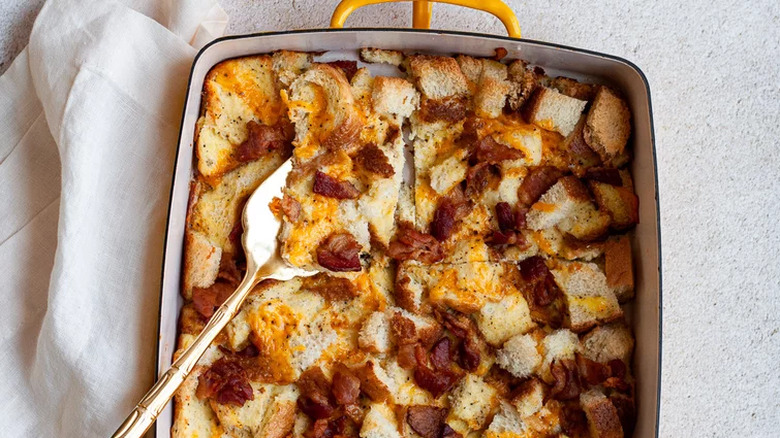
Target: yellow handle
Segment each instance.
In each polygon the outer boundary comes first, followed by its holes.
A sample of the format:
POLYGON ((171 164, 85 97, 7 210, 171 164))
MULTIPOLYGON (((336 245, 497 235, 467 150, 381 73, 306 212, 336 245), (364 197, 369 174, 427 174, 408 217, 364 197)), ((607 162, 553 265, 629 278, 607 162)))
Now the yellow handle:
MULTIPOLYGON (((433 2, 447 3, 484 11, 489 13, 499 18, 506 28, 510 37, 521 38, 521 33, 518 19, 510 8, 500 0, 413 0, 413 28, 429 28, 430 24, 433 2)), ((357 9, 363 6, 391 2, 406 1, 404 0, 342 0, 336 8, 331 20, 331 27, 342 28, 349 15, 357 9)))

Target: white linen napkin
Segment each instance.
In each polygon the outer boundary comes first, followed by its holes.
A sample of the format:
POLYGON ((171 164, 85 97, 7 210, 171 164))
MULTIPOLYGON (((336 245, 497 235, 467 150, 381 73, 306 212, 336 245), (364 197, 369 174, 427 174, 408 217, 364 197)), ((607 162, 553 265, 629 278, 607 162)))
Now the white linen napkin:
POLYGON ((160 273, 165 221, 177 137, 189 69, 197 48, 223 33, 228 18, 214 0, 127 0, 122 2, 89 0, 49 0, 36 20, 29 45, 0 79, 0 333, 1 338, 0 377, 0 436, 107 436, 114 430, 151 384, 154 371, 160 273))

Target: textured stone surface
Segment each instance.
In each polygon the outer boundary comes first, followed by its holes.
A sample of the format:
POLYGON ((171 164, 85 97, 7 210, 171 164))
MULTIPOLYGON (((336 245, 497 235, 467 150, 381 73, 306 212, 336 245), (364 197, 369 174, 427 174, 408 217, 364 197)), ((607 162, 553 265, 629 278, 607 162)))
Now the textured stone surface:
MULTIPOLYGON (((763 0, 737 5, 731 0, 635 2, 613 0, 552 2, 529 0, 508 2, 521 20, 524 36, 622 56, 639 65, 650 79, 654 109, 662 212, 664 303, 663 375, 661 436, 730 436, 775 437, 780 429, 780 60, 780 1, 763 0)), ((324 27, 328 22, 335 1, 221 0, 231 18, 228 33, 324 27)), ((0 3, 0 72, 25 44, 41 0, 5 0, 0 3)), ((433 27, 503 34, 501 23, 483 13, 445 5, 435 5, 433 27)), ((349 26, 406 27, 411 19, 409 3, 362 8, 347 21, 349 26)))

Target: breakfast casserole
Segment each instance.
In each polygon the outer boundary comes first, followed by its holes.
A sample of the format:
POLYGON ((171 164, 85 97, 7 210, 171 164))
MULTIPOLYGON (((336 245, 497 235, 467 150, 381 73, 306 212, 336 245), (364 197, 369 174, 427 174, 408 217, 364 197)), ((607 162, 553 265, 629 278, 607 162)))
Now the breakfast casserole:
POLYGON ((211 69, 203 87, 202 107, 195 134, 196 168, 191 187, 185 241, 179 352, 188 347, 220 304, 233 292, 244 274, 241 210, 250 193, 287 158, 294 164, 282 193, 269 206, 282 221, 279 237, 281 257, 292 266, 319 271, 312 277, 260 282, 175 395, 173 437, 439 438, 616 437, 632 435, 636 412, 631 362, 635 342, 623 309, 635 294, 630 230, 638 221, 638 202, 629 170, 630 111, 619 90, 552 75, 521 60, 490 58, 431 56, 365 47, 358 61, 317 62, 322 55, 284 51, 223 61, 211 69), (372 76, 372 64, 381 64, 384 72, 397 67, 395 76, 372 76))

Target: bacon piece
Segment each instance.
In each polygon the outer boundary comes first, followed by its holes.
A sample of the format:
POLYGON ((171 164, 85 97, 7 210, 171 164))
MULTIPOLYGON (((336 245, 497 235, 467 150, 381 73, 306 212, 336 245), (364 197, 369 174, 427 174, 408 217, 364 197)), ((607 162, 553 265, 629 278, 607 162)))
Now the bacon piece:
POLYGON ((621 392, 628 393, 631 388, 630 384, 621 378, 617 377, 609 377, 601 384, 606 388, 612 388, 617 390, 621 392))
POLYGON ((462 96, 453 96, 441 99, 431 99, 425 98, 421 101, 420 110, 421 119, 426 122, 444 121, 453 123, 462 120, 466 115, 468 108, 468 101, 466 97, 462 96))
POLYGON ((576 356, 576 360, 580 376, 587 384, 593 386, 601 384, 604 381, 610 376, 610 368, 600 363, 591 360, 581 355, 577 354, 576 356))
POLYGON ((468 169, 466 176, 466 183, 465 196, 472 199, 479 196, 482 193, 489 187, 497 185, 500 181, 500 176, 495 166, 485 162, 480 162, 468 169))
POLYGON ((636 415, 634 403, 631 398, 618 394, 614 394, 609 397, 617 411, 625 436, 632 436, 632 433, 635 427, 636 415))
POLYGON ((359 292, 354 284, 345 278, 331 276, 325 273, 320 273, 303 279, 302 289, 310 290, 317 293, 330 302, 347 300, 356 297, 359 292))
POLYGON ((313 187, 313 192, 320 195, 337 199, 355 199, 359 197, 360 191, 349 182, 339 180, 321 171, 316 171, 313 187))
POLYGON ((503 58, 507 56, 508 52, 505 48, 501 47, 498 47, 494 49, 495 54, 494 55, 493 60, 498 61, 502 60, 503 58))
POLYGON ((388 178, 393 176, 395 172, 387 157, 379 147, 373 143, 369 143, 359 149, 354 159, 356 164, 365 170, 385 178, 388 178))
POLYGON ((528 210, 528 208, 518 207, 515 212, 515 229, 520 230, 525 229, 527 225, 526 222, 526 217, 528 210))
POLYGON ((282 125, 270 126, 258 123, 254 121, 249 121, 246 126, 248 132, 246 140, 239 145, 236 151, 236 159, 240 162, 247 162, 256 160, 269 153, 270 151, 282 148, 291 140, 282 125))
POLYGON ((534 256, 524 260, 519 263, 520 271, 522 276, 525 281, 530 282, 543 279, 550 275, 551 275, 549 269, 545 263, 543 258, 539 256, 534 256))
POLYGON ((299 219, 301 211, 301 205, 298 201, 287 194, 284 194, 281 200, 281 210, 290 222, 295 223, 299 219))
POLYGON ((341 405, 347 405, 356 403, 360 393, 360 381, 347 367, 342 365, 334 372, 332 384, 332 393, 337 403, 341 405))
POLYGON ((588 429, 588 424, 586 415, 577 404, 571 402, 566 404, 565 404, 561 410, 560 422, 562 431, 568 436, 590 436, 588 429))
POLYGON ((420 365, 419 363, 414 372, 414 377, 415 381, 420 388, 427 390, 436 398, 448 391, 462 376, 462 374, 452 370, 433 370, 426 365, 420 365))
POLYGON ((498 223, 500 231, 514 230, 516 223, 515 213, 512 211, 512 207, 506 202, 500 202, 495 205, 496 216, 498 223))
POLYGON ((439 261, 444 258, 444 253, 439 243, 434 237, 429 234, 422 233, 416 230, 410 224, 401 224, 396 232, 396 239, 391 242, 388 249, 388 253, 393 259, 400 260, 415 260, 427 264, 431 264, 439 261))
POLYGON ((569 359, 554 360, 551 366, 551 373, 554 379, 554 385, 551 391, 552 397, 561 400, 570 400, 578 397, 580 392, 580 388, 577 370, 577 366, 575 362, 569 359))
POLYGON ((619 170, 612 168, 589 168, 584 177, 587 180, 591 180, 600 182, 608 184, 615 186, 621 186, 623 185, 619 170))
POLYGON ((247 400, 253 400, 253 391, 248 382, 245 370, 237 361, 226 357, 223 357, 213 363, 211 367, 200 376, 198 386, 196 390, 196 396, 201 399, 210 398, 221 404, 231 404, 241 407, 247 400))
POLYGON ((451 342, 448 337, 444 336, 435 343, 430 352, 430 360, 434 368, 438 370, 446 369, 450 369, 452 364, 451 357, 451 342))
POLYGON ((334 272, 357 271, 361 270, 360 258, 359 257, 360 245, 350 233, 335 233, 328 236, 319 246, 316 253, 318 262, 321 266, 334 272))
POLYGON ((413 405, 408 408, 406 417, 406 421, 413 430, 423 438, 441 438, 447 415, 447 409, 430 406, 420 405, 413 405))
POLYGON ((319 367, 313 367, 301 374, 299 379, 296 383, 302 395, 298 398, 298 406, 305 414, 315 419, 322 419, 330 417, 336 409, 330 397, 331 389, 331 385, 322 371, 319 367))
POLYGON ((201 288, 193 287, 192 294, 193 306, 204 318, 210 318, 218 307, 222 305, 227 298, 235 291, 235 287, 225 282, 218 281, 207 288, 201 288))
POLYGON ((462 438, 462 435, 454 430, 447 424, 445 422, 442 432, 441 438, 462 438))
POLYGON ((560 291, 550 271, 542 258, 538 256, 534 256, 520 262, 519 267, 523 278, 526 282, 531 283, 529 287, 532 293, 533 301, 535 305, 544 307, 550 304, 560 295, 560 291))
POLYGON ((519 150, 498 142, 490 136, 487 136, 476 142, 474 146, 473 156, 477 162, 485 162, 491 164, 498 164, 503 161, 508 160, 515 160, 523 158, 525 155, 523 151, 519 150))
POLYGON ((358 69, 356 61, 344 60, 338 60, 336 61, 328 62, 326 64, 340 69, 344 74, 347 80, 347 81, 351 81, 353 77, 356 73, 358 69))
POLYGON ((475 371, 478 367, 481 361, 480 346, 478 339, 477 330, 472 321, 465 315, 446 312, 439 312, 443 320, 443 324, 455 336, 461 340, 459 351, 458 362, 461 367, 469 371, 475 371))
POLYGON ((433 219, 431 223, 431 235, 441 242, 449 238, 454 230, 456 223, 468 214, 471 207, 463 192, 456 186, 449 195, 441 200, 434 213, 433 219))
POLYGON ((610 370, 610 377, 616 377, 622 379, 626 378, 627 370, 625 363, 622 360, 618 359, 612 359, 607 364, 610 370))
POLYGON ((562 175, 562 171, 550 166, 540 166, 532 169, 523 180, 518 190, 518 197, 520 202, 525 206, 529 206, 535 203, 562 175))

